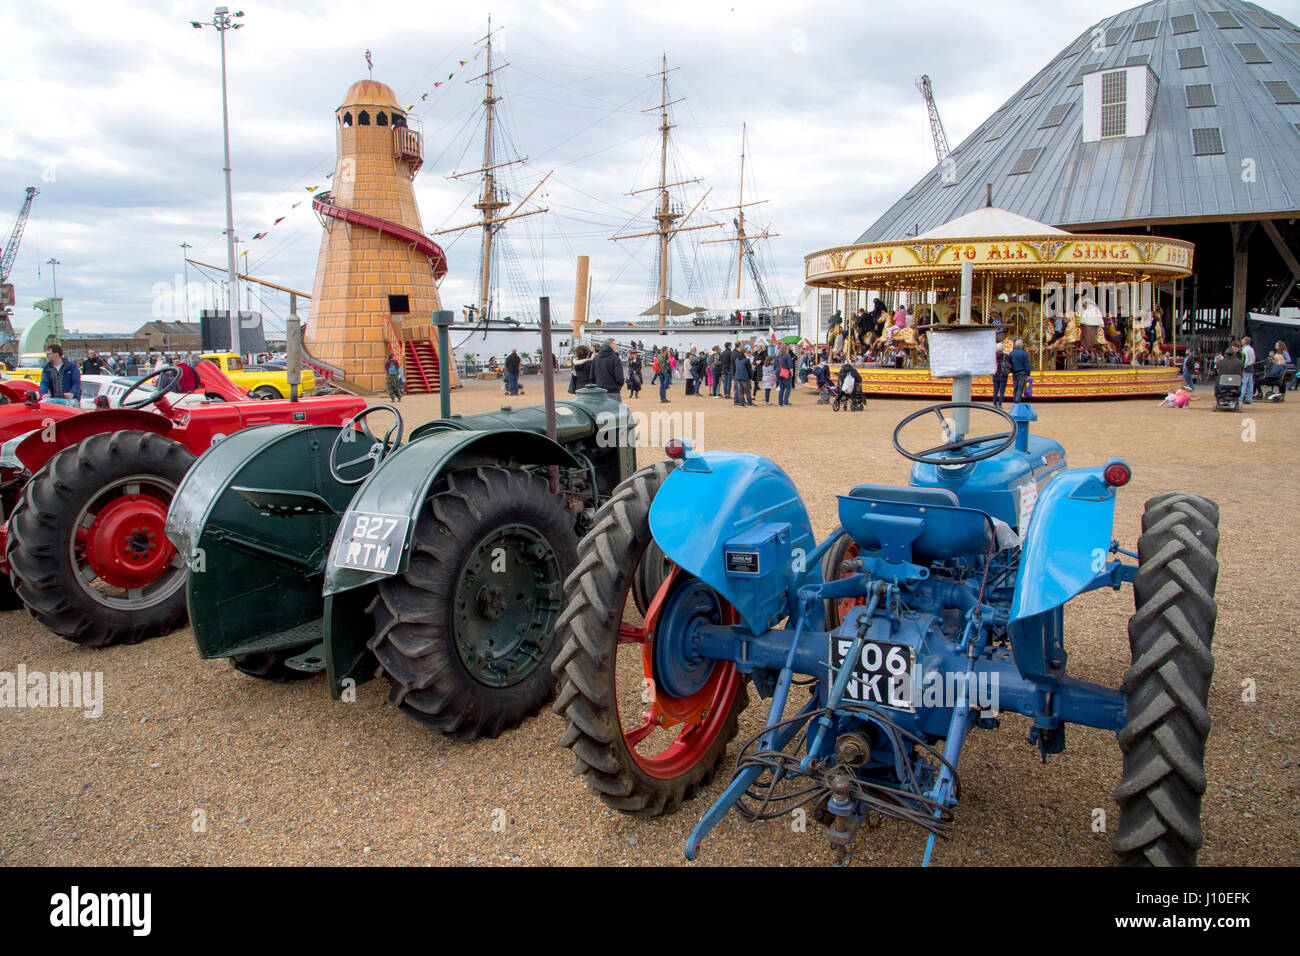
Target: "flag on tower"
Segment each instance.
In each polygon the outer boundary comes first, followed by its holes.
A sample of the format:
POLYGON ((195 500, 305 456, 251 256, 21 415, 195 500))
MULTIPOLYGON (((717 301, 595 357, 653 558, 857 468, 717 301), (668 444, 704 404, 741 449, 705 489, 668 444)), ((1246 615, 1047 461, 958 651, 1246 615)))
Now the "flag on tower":
POLYGON ((372 74, 373 68, 373 64, 371 52, 368 48, 365 52, 365 58, 367 65, 368 69, 372 74))

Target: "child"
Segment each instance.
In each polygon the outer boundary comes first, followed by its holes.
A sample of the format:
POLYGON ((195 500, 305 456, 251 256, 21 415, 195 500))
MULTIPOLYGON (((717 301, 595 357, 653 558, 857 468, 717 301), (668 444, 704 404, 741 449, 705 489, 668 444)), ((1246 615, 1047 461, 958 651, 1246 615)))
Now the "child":
POLYGON ((1188 407, 1191 401, 1199 400, 1199 397, 1191 394, 1185 386, 1180 386, 1176 391, 1167 395, 1157 407, 1163 407, 1166 405, 1177 408, 1184 408, 1188 407))

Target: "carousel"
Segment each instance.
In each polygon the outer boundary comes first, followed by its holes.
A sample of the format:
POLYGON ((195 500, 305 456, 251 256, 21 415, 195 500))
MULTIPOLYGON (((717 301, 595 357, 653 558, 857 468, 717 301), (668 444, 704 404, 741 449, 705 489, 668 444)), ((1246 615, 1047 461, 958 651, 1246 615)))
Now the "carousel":
MULTIPOLYGON (((956 323, 961 269, 968 262, 974 269, 973 322, 999 327, 999 348, 1021 340, 1032 357, 1032 398, 1104 398, 1168 394, 1178 383, 1176 324, 1165 319, 1186 308, 1182 283, 1191 274, 1193 244, 1149 235, 1075 235, 990 205, 922 234, 898 241, 842 246, 805 256, 805 284, 836 290, 836 320, 821 336, 832 363, 849 359, 859 368, 865 392, 901 396, 946 396, 950 383, 930 377, 925 325, 956 323)), ((974 396, 992 398, 992 378, 987 376, 974 381, 974 396)))

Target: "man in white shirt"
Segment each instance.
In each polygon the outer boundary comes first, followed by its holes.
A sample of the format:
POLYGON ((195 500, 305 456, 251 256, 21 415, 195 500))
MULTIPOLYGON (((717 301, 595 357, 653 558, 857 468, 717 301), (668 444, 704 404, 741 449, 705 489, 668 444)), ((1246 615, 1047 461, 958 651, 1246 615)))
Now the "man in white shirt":
POLYGON ((1241 386, 1241 400, 1243 404, 1251 404, 1253 400, 1254 382, 1254 376, 1253 371, 1256 360, 1256 354, 1253 348, 1249 337, 1243 337, 1242 342, 1242 359, 1244 367, 1241 386))

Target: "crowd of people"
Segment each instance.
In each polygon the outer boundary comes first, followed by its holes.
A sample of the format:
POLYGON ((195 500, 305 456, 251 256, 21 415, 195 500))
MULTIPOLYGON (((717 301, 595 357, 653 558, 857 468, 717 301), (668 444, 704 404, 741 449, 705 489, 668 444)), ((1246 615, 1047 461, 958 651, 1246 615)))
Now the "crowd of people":
POLYGON ((686 397, 730 398, 736 406, 755 407, 761 390, 764 405, 789 406, 797 371, 810 372, 807 355, 801 360, 793 346, 786 344, 729 343, 711 348, 689 348, 684 356, 678 349, 654 347, 647 352, 642 350, 643 343, 633 342, 627 354, 626 367, 615 340, 607 339, 595 353, 588 345, 580 345, 574 350, 569 390, 572 394, 591 384, 603 388, 612 399, 621 401, 624 386, 629 398, 639 398, 647 373, 651 389, 657 387, 660 403, 670 403, 669 390, 680 380, 686 397))

